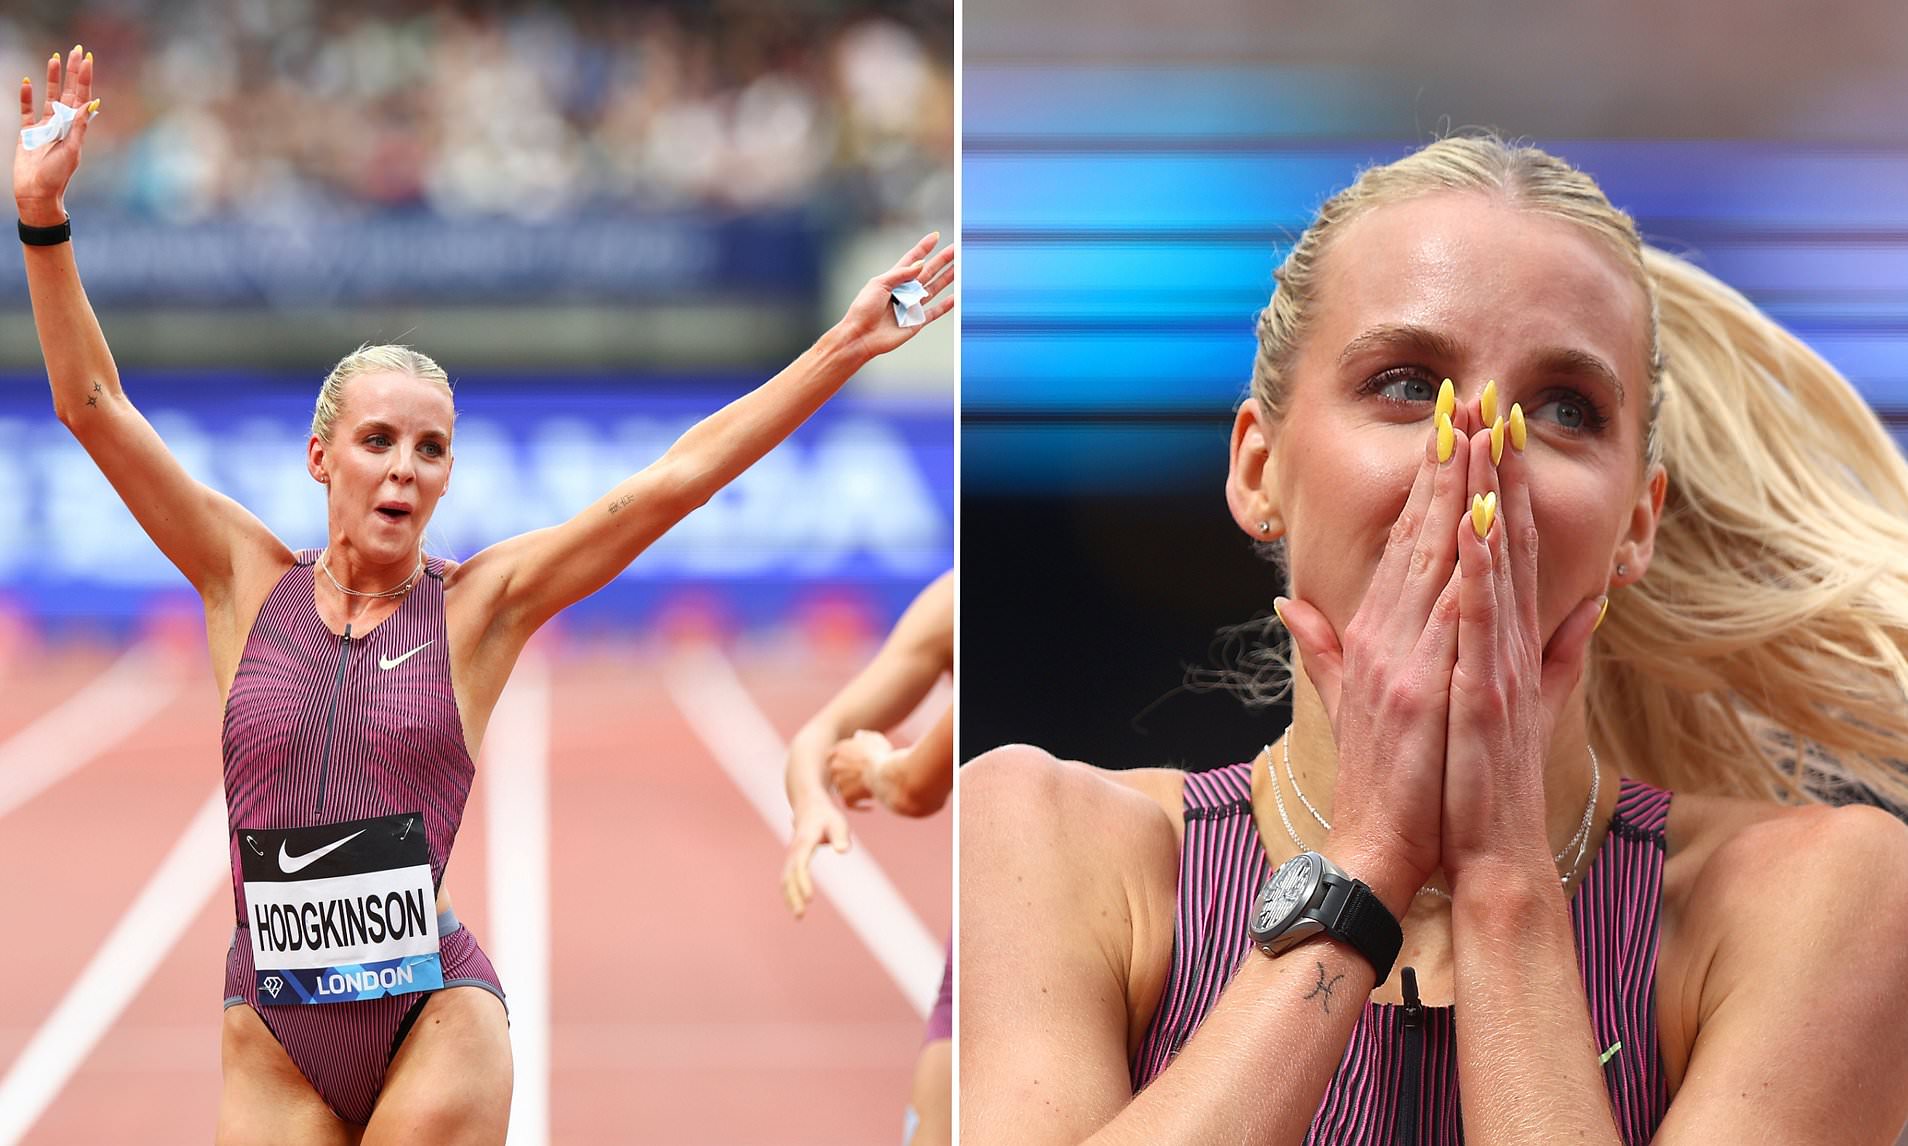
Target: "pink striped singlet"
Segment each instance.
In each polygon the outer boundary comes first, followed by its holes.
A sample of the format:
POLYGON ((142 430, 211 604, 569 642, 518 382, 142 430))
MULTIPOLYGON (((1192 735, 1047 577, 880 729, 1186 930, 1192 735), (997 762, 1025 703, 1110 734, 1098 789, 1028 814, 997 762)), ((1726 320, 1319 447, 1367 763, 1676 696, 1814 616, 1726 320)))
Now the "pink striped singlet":
MULTIPOLYGON (((1669 792, 1625 778, 1609 832, 1570 904, 1579 963, 1598 1046, 1612 1049, 1604 1064, 1605 1080, 1622 1139, 1633 1146, 1649 1142, 1668 1109, 1667 1087, 1658 1049, 1654 982, 1669 792)), ((1171 970, 1160 1001, 1130 1068, 1135 1093, 1169 1066, 1253 948, 1246 928, 1253 898, 1271 867, 1252 818, 1250 761, 1185 777, 1185 822, 1171 970)), ((1404 1005, 1367 1002, 1305 1142, 1437 1145, 1462 1142, 1453 1008, 1416 1004, 1415 980, 1407 976, 1404 1005)))
MULTIPOLYGON (((428 991, 310 1005, 260 1005, 240 855, 240 830, 306 828, 374 817, 421 813, 433 889, 441 884, 474 774, 452 686, 444 611, 443 560, 434 557, 397 610, 367 633, 333 634, 317 612, 314 594, 316 550, 303 550, 274 587, 252 627, 229 695, 223 731, 224 778, 238 931, 228 957, 225 1004, 253 1006, 311 1085, 339 1117, 359 1125, 369 1121, 390 1063, 428 991)), ((444 986, 477 986, 504 997, 495 971, 469 931, 446 912, 437 917, 444 986)))

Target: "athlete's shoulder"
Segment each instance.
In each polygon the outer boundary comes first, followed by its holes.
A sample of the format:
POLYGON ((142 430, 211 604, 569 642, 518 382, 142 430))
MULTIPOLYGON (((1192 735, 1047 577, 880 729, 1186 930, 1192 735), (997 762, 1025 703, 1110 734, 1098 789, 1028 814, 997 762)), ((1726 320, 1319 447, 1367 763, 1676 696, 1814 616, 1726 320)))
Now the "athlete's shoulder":
POLYGON ((1908 826, 1883 810, 1865 805, 1781 804, 1754 798, 1678 793, 1673 800, 1666 829, 1669 865, 1686 881, 1709 892, 1733 892, 1741 885, 1791 869, 1798 864, 1832 864, 1859 860, 1891 848, 1908 849, 1908 826))
POLYGON ((1714 1036, 1724 1048, 1774 1037, 1799 1038, 1847 1048, 1873 1036, 1863 1015, 1899 1014, 1908 997, 1908 900, 1908 827, 1883 810, 1862 806, 1781 806, 1757 801, 1703 797, 1685 810, 1684 829, 1691 837, 1672 863, 1684 866, 1680 877, 1665 873, 1665 957, 1676 955, 1658 969, 1667 1050, 1693 1056, 1702 1040, 1714 1036), (1804 997, 1828 1004, 1802 1017, 1789 1011, 1804 997), (1816 994, 1821 984, 1837 984, 1832 1002, 1816 994), (1796 1035, 1797 1021, 1811 1030, 1796 1035))
POLYGON ((1176 836, 1174 821, 1165 808, 1171 781, 1166 770, 1146 770, 1146 775, 1102 769, 1080 761, 1061 759, 1033 745, 1015 744, 989 750, 960 769, 960 797, 964 832, 970 823, 1004 821, 1024 830, 1037 827, 1041 832, 1086 833, 1123 851, 1167 846, 1170 851, 1176 836))
MULTIPOLYGON (((1665 868, 1665 911, 1673 921, 1692 976, 1690 997, 1710 1000, 1697 1008, 1705 1012, 1718 995, 1732 990, 1730 968, 1789 966, 1796 960, 1844 958, 1832 936, 1850 926, 1908 932, 1908 882, 1896 877, 1908 868, 1908 827, 1889 813, 1869 806, 1781 805, 1739 798, 1678 796, 1670 825, 1671 839, 1682 838, 1665 868)), ((1908 946, 1899 945, 1898 967, 1908 974, 1908 946)))
POLYGON ((1122 994, 1127 1040, 1135 1040, 1157 1003, 1171 960, 1179 859, 1175 823, 1153 797, 1135 787, 1126 775, 1059 758, 1031 745, 1012 745, 987 752, 962 768, 959 784, 962 940, 1015 944, 1022 964, 1053 958, 1057 966, 1092 951, 1094 967, 1109 971, 1122 994))
MULTIPOLYGON (((1896 895, 1908 902, 1908 888, 1901 880, 1868 878, 1872 873, 1908 871, 1908 826, 1883 810, 1870 806, 1780 805, 1748 799, 1717 797, 1679 797, 1677 803, 1688 805, 1671 825, 1683 824, 1688 834, 1680 849, 1692 864, 1697 899, 1709 895, 1730 903, 1767 897, 1772 886, 1799 879, 1860 888, 1856 898, 1896 895)), ((1836 893, 1834 888, 1816 883, 1810 897, 1836 893)))

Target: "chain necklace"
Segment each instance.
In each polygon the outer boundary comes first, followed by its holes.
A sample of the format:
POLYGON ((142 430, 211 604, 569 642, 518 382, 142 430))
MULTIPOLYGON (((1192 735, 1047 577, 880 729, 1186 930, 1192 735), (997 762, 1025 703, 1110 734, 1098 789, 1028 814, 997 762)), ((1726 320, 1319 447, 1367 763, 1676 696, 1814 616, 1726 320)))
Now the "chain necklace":
POLYGON ((424 571, 424 563, 421 553, 417 567, 403 583, 393 589, 377 592, 358 591, 345 586, 337 580, 328 567, 328 547, 321 555, 318 563, 319 567, 339 592, 352 597, 372 599, 387 599, 400 597, 409 592, 424 571))
MULTIPOLYGON (((1559 876, 1560 886, 1566 886, 1577 873, 1585 857, 1595 810, 1600 792, 1600 766, 1593 747, 1587 744, 1593 767, 1591 788, 1582 818, 1575 834, 1553 858, 1553 863, 1561 863, 1565 855, 1574 849, 1576 853, 1569 871, 1559 876)), ((1285 770, 1299 800, 1325 832, 1330 832, 1331 825, 1305 795, 1299 786, 1291 765, 1288 734, 1281 742, 1285 770)), ((1272 778, 1276 808, 1282 823, 1295 846, 1301 851, 1307 850, 1290 817, 1283 800, 1281 785, 1274 774, 1272 778)), ((1418 889, 1417 894, 1450 900, 1450 893, 1428 884, 1418 889)), ((1272 746, 1266 745, 1265 750, 1269 760, 1272 746)))

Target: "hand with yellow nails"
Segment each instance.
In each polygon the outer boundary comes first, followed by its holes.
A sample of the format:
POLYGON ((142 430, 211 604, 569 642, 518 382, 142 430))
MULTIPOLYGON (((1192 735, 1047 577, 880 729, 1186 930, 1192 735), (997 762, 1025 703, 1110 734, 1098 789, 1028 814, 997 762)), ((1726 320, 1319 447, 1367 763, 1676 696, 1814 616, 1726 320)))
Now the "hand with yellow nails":
POLYGON ((1441 858, 1444 876, 1455 886, 1477 861, 1500 860, 1505 840, 1516 838, 1509 825, 1543 822, 1545 799, 1543 767, 1558 720, 1581 676, 1604 598, 1581 600, 1546 642, 1538 614, 1538 538, 1532 509, 1528 429, 1520 403, 1512 405, 1508 419, 1499 413, 1499 391, 1493 380, 1480 392, 1469 453, 1467 518, 1457 531, 1458 618, 1445 757, 1441 858))
POLYGON ((94 63, 91 55, 78 44, 64 58, 56 52, 46 62, 45 103, 37 103, 31 77, 23 77, 19 91, 22 130, 43 124, 53 119, 55 102, 79 111, 66 138, 32 150, 17 142, 13 174, 14 194, 22 223, 37 227, 54 227, 65 221, 64 194, 77 170, 92 111, 98 111, 99 100, 94 97, 94 63))
POLYGON ((1537 542, 1529 481, 1533 443, 1518 387, 1489 380, 1460 403, 1456 382, 1445 379, 1426 412, 1430 413, 1415 476, 1358 610, 1340 635, 1311 601, 1281 598, 1276 606, 1327 709, 1339 747, 1340 815, 1334 822, 1335 843, 1401 885, 1414 877, 1450 887, 1472 860, 1520 833, 1500 831, 1509 816, 1543 822, 1542 762, 1560 712, 1579 679, 1604 597, 1581 600, 1545 643, 1538 620, 1537 542), (1360 855, 1358 841, 1369 833, 1407 842, 1395 873, 1379 858, 1360 855), (1366 811, 1354 793, 1385 790, 1384 808, 1366 811), (1373 758, 1392 765, 1382 780, 1357 774, 1373 758), (1401 690, 1415 691, 1415 701, 1401 709, 1395 701, 1401 690), (1367 741, 1385 748, 1368 754, 1361 746, 1367 741), (1504 779, 1522 775, 1529 782, 1506 785, 1504 779))
POLYGON ((1428 427, 1421 420, 1413 481, 1356 613, 1340 634, 1315 603, 1299 598, 1280 598, 1275 605, 1324 704, 1339 750, 1338 794, 1330 842, 1334 861, 1355 872, 1398 913, 1439 866, 1444 754, 1448 731, 1447 705, 1458 652, 1459 531, 1471 532, 1472 472, 1489 458, 1462 426, 1472 415, 1457 405, 1453 383, 1446 380, 1431 409, 1428 427))

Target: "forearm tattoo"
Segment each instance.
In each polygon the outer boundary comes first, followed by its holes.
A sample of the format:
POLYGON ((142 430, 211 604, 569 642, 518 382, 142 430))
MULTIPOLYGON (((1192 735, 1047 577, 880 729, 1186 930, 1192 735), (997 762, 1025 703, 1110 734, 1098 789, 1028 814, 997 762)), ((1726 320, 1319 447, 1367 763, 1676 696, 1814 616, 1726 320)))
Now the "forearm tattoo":
POLYGON ((87 399, 86 406, 97 408, 99 395, 104 392, 102 386, 95 380, 92 385, 92 393, 87 399))
POLYGON ((634 502, 637 496, 633 494, 628 494, 612 502, 608 507, 608 512, 613 515, 634 502))
POLYGON ((1345 977, 1342 973, 1327 979, 1326 969, 1321 961, 1317 963, 1318 980, 1314 987, 1304 998, 1308 999, 1319 997, 1325 1013, 1330 1014, 1329 1003, 1337 983, 1345 977))

